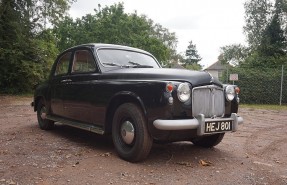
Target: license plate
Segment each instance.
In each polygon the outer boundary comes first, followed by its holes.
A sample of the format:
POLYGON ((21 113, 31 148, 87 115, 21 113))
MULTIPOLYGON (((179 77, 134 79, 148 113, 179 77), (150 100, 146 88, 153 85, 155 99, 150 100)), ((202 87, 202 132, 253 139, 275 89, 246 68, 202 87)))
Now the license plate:
POLYGON ((221 132, 230 131, 232 130, 232 121, 208 121, 210 122, 205 122, 205 133, 221 132))

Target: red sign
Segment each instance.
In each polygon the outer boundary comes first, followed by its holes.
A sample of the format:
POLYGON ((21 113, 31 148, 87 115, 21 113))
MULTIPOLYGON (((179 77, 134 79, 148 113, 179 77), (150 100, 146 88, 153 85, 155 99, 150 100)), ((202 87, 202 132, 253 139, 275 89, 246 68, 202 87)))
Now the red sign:
POLYGON ((238 81, 238 74, 230 74, 230 81, 238 81))

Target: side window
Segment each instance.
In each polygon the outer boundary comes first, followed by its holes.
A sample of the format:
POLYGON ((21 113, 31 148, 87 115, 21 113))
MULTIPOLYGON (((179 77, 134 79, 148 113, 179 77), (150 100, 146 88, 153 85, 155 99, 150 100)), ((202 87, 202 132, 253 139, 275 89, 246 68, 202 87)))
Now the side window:
POLYGON ((96 68, 92 53, 86 50, 80 50, 75 52, 73 64, 72 69, 72 73, 78 73, 93 72, 97 69, 96 68))
POLYGON ((58 61, 55 72, 55 75, 60 75, 67 74, 68 72, 69 64, 71 56, 71 54, 73 53, 69 52, 65 54, 58 60, 58 61))

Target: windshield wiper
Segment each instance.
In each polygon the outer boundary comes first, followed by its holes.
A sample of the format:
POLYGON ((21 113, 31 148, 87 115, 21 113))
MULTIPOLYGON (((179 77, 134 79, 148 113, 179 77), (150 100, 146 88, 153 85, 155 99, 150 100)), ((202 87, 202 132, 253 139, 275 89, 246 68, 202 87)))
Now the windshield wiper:
POLYGON ((135 62, 129 61, 129 63, 135 65, 131 67, 135 68, 153 68, 153 66, 147 65, 143 65, 135 62))
POLYGON ((135 66, 129 65, 121 65, 117 63, 111 62, 107 62, 103 63, 103 64, 111 66, 114 66, 122 68, 130 68, 135 66))
POLYGON ((120 64, 112 62, 104 62, 103 64, 111 66, 115 66, 122 67, 120 64))
POLYGON ((140 66, 141 64, 135 62, 129 61, 128 63, 132 64, 133 65, 140 66))
POLYGON ((153 66, 147 65, 141 65, 137 66, 133 66, 133 68, 153 68, 153 66))
POLYGON ((111 62, 105 62, 102 64, 106 65, 119 67, 124 68, 153 68, 153 66, 145 65, 141 65, 141 64, 129 61, 130 64, 133 64, 131 65, 121 65, 117 63, 111 62))

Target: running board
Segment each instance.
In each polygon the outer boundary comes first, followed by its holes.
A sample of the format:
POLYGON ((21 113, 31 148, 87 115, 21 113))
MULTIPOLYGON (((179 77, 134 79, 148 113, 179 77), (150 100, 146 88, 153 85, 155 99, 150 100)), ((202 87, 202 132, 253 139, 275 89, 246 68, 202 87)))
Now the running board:
POLYGON ((53 116, 47 115, 47 119, 52 120, 56 122, 58 122, 62 124, 67 125, 72 127, 77 128, 84 130, 89 131, 94 133, 103 135, 104 134, 104 130, 101 127, 92 125, 85 123, 80 122, 72 121, 57 117, 53 116))

